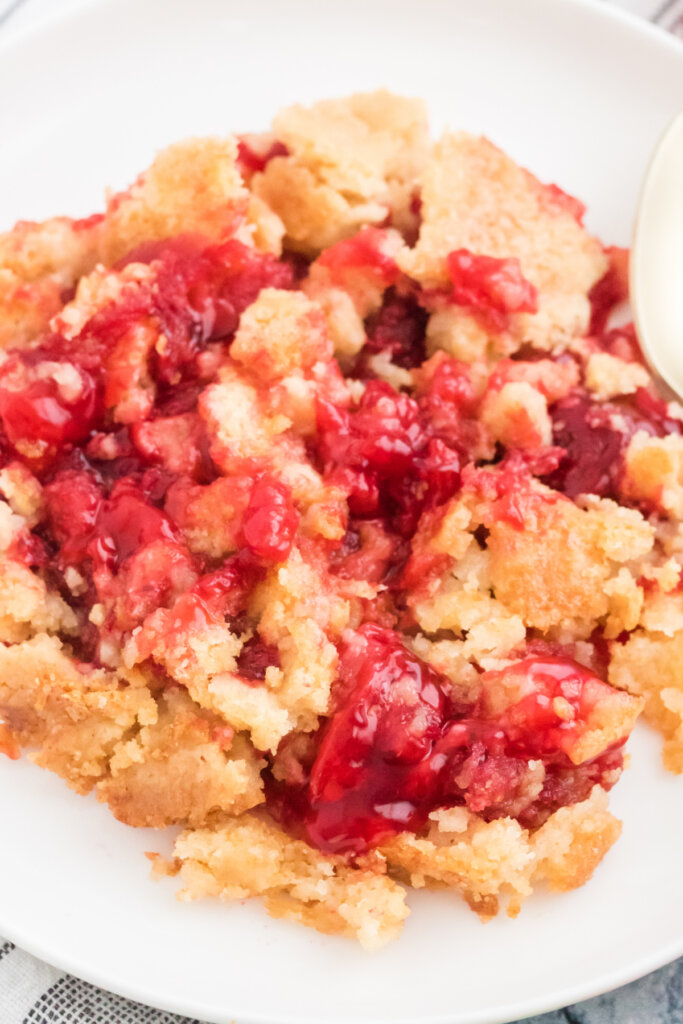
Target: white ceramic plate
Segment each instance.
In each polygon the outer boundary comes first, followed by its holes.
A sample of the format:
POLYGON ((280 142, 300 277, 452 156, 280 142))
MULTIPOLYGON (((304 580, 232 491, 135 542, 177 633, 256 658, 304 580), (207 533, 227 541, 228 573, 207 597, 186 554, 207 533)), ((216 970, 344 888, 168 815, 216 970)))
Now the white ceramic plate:
MULTIPOLYGON (((92 6, 0 45, 0 228, 21 217, 88 213, 97 208, 105 185, 124 186, 147 164, 156 148, 184 135, 264 127, 279 105, 383 85, 428 98, 436 129, 448 122, 487 134, 545 179, 558 181, 590 203, 589 225, 610 242, 627 243, 640 177, 656 137, 683 100, 683 46, 604 5, 565 0, 317 0, 119 0, 92 6)), ((625 822, 623 837, 586 887, 565 897, 534 896, 516 922, 501 919, 484 926, 453 895, 422 893, 410 898, 413 911, 400 941, 372 956, 349 943, 268 919, 260 905, 175 904, 172 882, 151 883, 143 850, 170 848, 170 836, 124 828, 102 806, 71 794, 60 780, 29 765, 0 759, 0 931, 43 958, 119 993, 203 1020, 257 1024, 492 1024, 567 1004, 631 980, 683 953, 683 783, 660 770, 658 740, 643 727, 633 739, 633 766, 614 792, 613 805, 625 822)))

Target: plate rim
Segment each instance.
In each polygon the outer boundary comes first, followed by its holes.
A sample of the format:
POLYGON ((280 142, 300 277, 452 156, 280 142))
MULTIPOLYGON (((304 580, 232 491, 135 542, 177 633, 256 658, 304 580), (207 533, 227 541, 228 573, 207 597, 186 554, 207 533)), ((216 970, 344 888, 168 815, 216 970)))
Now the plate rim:
MULTIPOLYGON (((640 979, 683 956, 683 924, 679 938, 664 944, 649 955, 623 967, 613 969, 590 982, 569 985, 555 993, 508 1004, 505 1009, 493 1011, 483 1009, 468 1014, 467 1018, 458 1018, 457 1024, 520 1024, 528 1017, 558 1010, 616 990, 640 979)), ((3 937, 28 954, 58 969, 114 995, 147 1006, 192 1019, 206 1016, 206 1020, 215 1019, 215 1008, 196 999, 165 999, 161 993, 150 1003, 148 994, 134 983, 114 980, 102 969, 80 965, 78 960, 51 947, 44 947, 39 937, 24 933, 20 927, 6 927, 2 922, 0 908, 0 927, 3 937)), ((616 4, 615 0, 542 0, 543 5, 566 9, 577 8, 587 17, 620 26, 676 55, 683 65, 683 41, 653 22, 616 4)), ((53 27, 75 22, 96 8, 114 8, 118 0, 71 0, 58 10, 45 10, 27 25, 0 25, 0 56, 16 47, 24 46, 49 33, 53 27)), ((263 1016, 248 1009, 225 1009, 235 1024, 260 1024, 299 1024, 298 1018, 283 1014, 263 1016)), ((453 1014, 393 1019, 392 1024, 455 1024, 453 1014)), ((331 1024, 374 1024, 372 1017, 334 1018, 331 1024)), ((538 4, 541 0, 528 0, 538 4)), ((278 0, 268 0, 277 5, 278 0)))
MULTIPOLYGON (((477 1011, 460 1020, 455 1024, 523 1024, 527 1018, 562 1009, 614 991, 640 979, 670 964, 683 955, 683 930, 680 938, 633 965, 612 971, 590 984, 569 986, 552 997, 545 996, 508 1005, 505 1010, 493 1013, 485 1008, 477 1011)), ((7 929, 3 927, 3 937, 28 954, 56 968, 114 995, 170 1013, 198 1020, 197 1024, 209 1023, 214 1011, 209 1005, 204 1006, 196 1000, 164 1000, 162 996, 149 1004, 146 994, 132 984, 118 981, 113 986, 105 972, 90 968, 83 970, 67 956, 53 955, 50 950, 43 951, 40 941, 28 936, 25 942, 20 929, 7 929)), ((233 1024, 298 1024, 298 1019, 289 1015, 270 1015, 266 1018, 247 1010, 231 1008, 227 1012, 233 1024)), ((394 1017, 391 1024, 454 1024, 455 1019, 451 1014, 423 1017, 394 1017)), ((330 1024, 374 1024, 372 1017, 335 1018, 330 1024)))
MULTIPOLYGON (((621 0, 546 0, 546 4, 567 8, 580 8, 599 18, 629 27, 637 33, 653 39, 673 52, 683 55, 683 40, 654 22, 628 9, 618 6, 621 0)), ((14 12, 10 12, 9 24, 5 26, 0 21, 0 52, 30 40, 33 35, 38 36, 49 30, 52 26, 74 20, 94 7, 114 7, 117 0, 72 0, 57 10, 45 10, 27 25, 11 25, 11 17, 14 12)), ((277 0, 269 1, 277 6, 277 0)))

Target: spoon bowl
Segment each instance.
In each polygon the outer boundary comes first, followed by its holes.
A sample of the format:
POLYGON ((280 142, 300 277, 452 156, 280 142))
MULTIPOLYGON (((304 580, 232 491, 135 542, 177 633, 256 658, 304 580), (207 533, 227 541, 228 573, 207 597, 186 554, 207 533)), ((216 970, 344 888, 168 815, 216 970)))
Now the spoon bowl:
POLYGON ((671 396, 683 401, 683 112, 671 123, 656 147, 645 176, 638 207, 630 261, 630 292, 635 325, 643 353, 657 377, 675 394, 671 396))

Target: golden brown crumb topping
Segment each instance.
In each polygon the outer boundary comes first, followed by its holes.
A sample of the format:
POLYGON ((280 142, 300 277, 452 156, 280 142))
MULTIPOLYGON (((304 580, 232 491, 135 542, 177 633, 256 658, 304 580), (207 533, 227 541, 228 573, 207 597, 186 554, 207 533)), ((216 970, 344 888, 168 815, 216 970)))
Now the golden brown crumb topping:
POLYGON ((453 888, 485 919, 504 906, 513 917, 537 884, 564 891, 586 882, 621 831, 606 802, 624 767, 624 746, 640 712, 663 733, 666 765, 683 772, 683 413, 657 395, 631 327, 609 329, 610 310, 625 296, 626 252, 606 248, 582 226, 583 206, 554 185, 544 185, 485 139, 453 132, 432 144, 423 103, 380 91, 283 110, 267 134, 188 140, 165 149, 127 191, 110 196, 101 215, 19 223, 0 240, 0 751, 13 759, 24 749, 81 794, 93 790, 120 820, 134 827, 182 826, 171 863, 155 870, 181 876, 180 899, 262 897, 269 914, 355 938, 370 950, 397 936, 407 915, 405 886, 453 888))

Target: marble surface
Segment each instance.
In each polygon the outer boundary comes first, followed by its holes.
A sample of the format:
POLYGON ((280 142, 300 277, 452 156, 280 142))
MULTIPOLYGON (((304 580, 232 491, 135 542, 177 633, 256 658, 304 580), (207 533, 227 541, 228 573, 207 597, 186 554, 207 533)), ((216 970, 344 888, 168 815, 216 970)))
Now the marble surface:
POLYGON ((670 965, 632 984, 618 990, 555 1012, 532 1018, 528 1018, 526 1024, 683 1024, 683 958, 670 965))
MULTIPOLYGON (((616 991, 561 1010, 527 1019, 525 1024, 683 1024, 683 959, 674 963, 642 979, 616 991)), ((6 28, 27 26, 57 12, 59 8, 72 6, 73 0, 0 0, 0 32, 6 28)), ((683 0, 602 0, 616 3, 632 12, 654 21, 676 34, 683 36, 683 0)), ((170 1018, 165 1014, 160 1016, 167 1020, 176 1020, 181 1024, 180 1018, 170 1018)), ((4 1017, 0 1005, 0 1021, 4 1017)))

